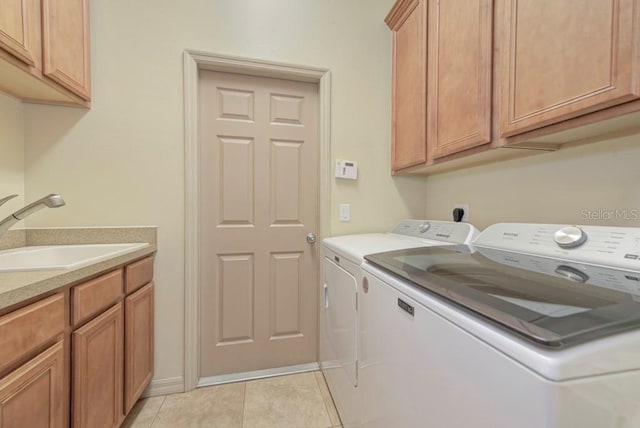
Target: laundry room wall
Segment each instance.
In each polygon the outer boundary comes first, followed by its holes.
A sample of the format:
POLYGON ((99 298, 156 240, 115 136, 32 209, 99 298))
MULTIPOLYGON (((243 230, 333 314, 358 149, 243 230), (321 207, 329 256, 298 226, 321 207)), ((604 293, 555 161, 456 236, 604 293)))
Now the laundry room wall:
POLYGON ((455 203, 470 203, 470 222, 481 229, 498 222, 528 222, 627 226, 640 227, 640 169, 637 164, 640 157, 640 135, 632 135, 509 161, 491 164, 427 177, 426 214, 428 218, 448 219, 455 203))
POLYGON ((183 54, 185 48, 325 68, 332 72, 331 157, 359 161, 361 178, 355 182, 340 182, 331 177, 331 200, 320 202, 331 206, 331 234, 384 230, 403 217, 421 217, 424 213, 425 178, 390 178, 390 33, 383 21, 394 0, 240 0, 136 1, 91 1, 91 44, 93 97, 91 110, 38 105, 26 105, 26 188, 29 199, 54 190, 64 195, 68 206, 29 219, 29 226, 158 225, 159 247, 156 263, 156 381, 180 383, 183 371, 183 331, 185 194, 184 187, 183 54), (338 203, 351 203, 351 223, 338 222, 338 203))
POLYGON ((24 125, 23 106, 21 102, 6 95, 0 93, 0 199, 10 194, 18 194, 18 197, 4 205, 0 213, 0 219, 23 206, 24 199, 24 125))

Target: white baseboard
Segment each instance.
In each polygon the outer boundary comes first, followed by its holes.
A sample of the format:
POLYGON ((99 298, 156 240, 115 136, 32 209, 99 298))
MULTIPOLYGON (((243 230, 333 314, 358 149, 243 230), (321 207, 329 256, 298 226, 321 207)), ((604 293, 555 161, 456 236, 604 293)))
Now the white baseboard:
MULTIPOLYGON (((202 387, 234 382, 243 381, 283 375, 319 370, 318 362, 299 365, 270 369, 237 373, 226 375, 208 377, 199 379, 197 387, 202 387)), ((166 395, 185 392, 184 376, 153 380, 141 396, 143 398, 166 395)))
POLYGON ((269 377, 292 374, 305 372, 319 370, 319 366, 317 362, 310 363, 278 368, 261 370, 215 376, 200 378, 197 384, 197 388, 241 381, 245 381, 269 377))
POLYGON ((149 386, 142 395, 143 398, 149 397, 180 393, 184 392, 184 379, 181 375, 180 377, 175 377, 163 379, 152 380, 149 386))

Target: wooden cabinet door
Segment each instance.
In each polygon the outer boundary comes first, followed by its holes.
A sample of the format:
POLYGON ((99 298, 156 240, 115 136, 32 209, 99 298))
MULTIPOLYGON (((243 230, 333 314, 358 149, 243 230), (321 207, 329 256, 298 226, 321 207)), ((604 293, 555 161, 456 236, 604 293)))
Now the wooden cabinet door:
POLYGON ((41 49, 39 45, 40 41, 40 6, 38 0, 0 0, 0 47, 30 66, 40 66, 41 49))
POLYGON ((42 0, 43 48, 43 72, 48 77, 86 100, 90 100, 89 12, 87 0, 42 0))
POLYGON ((386 18, 387 23, 392 31, 392 157, 392 167, 393 171, 425 163, 427 159, 426 136, 427 52, 427 7, 426 0, 399 0, 386 18))
POLYGON ((154 363, 154 283, 150 283, 129 296, 125 300, 125 380, 124 399, 125 413, 129 412, 150 382, 153 375, 154 363))
POLYGON ((640 4, 639 0, 506 0, 500 20, 501 29, 499 38, 501 59, 500 72, 500 131, 503 136, 513 135, 631 100, 640 97, 640 64, 638 60, 640 41, 638 22, 640 4))
POLYGON ((491 142, 491 131, 492 27, 492 0, 454 0, 442 1, 430 0, 429 6, 428 65, 428 99, 427 146, 431 157, 438 158, 491 142))
POLYGON ((111 308, 73 333, 72 338, 72 414, 73 428, 83 428, 118 427, 124 418, 123 408, 123 305, 121 301, 111 308))
POLYGON ((0 428, 63 428, 65 419, 64 398, 64 357, 63 342, 60 341, 2 379, 0 379, 0 428))

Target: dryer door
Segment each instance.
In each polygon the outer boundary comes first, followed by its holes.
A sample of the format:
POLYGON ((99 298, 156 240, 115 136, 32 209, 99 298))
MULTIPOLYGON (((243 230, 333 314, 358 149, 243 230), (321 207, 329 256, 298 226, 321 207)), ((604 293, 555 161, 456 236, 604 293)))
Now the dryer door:
POLYGON ((353 386, 357 386, 357 374, 356 370, 357 356, 356 296, 357 290, 357 281, 354 276, 330 259, 324 258, 324 276, 323 317, 325 338, 331 348, 332 360, 325 362, 325 367, 339 369, 341 373, 336 375, 341 377, 346 376, 346 381, 353 386))

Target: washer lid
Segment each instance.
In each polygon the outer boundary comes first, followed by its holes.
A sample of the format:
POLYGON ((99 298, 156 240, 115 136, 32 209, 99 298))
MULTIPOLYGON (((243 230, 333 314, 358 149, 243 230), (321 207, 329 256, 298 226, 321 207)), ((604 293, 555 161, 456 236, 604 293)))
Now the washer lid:
POLYGON ((408 280, 413 284, 443 298, 539 345, 558 348, 640 327, 640 273, 613 269, 485 248, 479 249, 466 246, 446 246, 402 250, 365 256, 368 261, 408 280))

